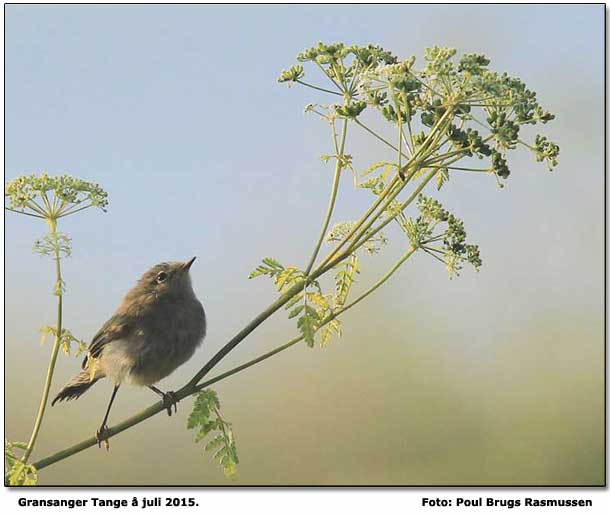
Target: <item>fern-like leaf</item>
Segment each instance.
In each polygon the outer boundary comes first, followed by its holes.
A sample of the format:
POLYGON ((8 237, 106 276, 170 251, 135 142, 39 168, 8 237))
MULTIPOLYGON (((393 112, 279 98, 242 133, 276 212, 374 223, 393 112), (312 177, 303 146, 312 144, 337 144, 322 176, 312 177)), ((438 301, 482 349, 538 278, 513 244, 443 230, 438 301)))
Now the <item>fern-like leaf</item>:
POLYGON ((291 266, 292 267, 285 268, 280 272, 276 275, 275 281, 276 287, 279 292, 283 293, 291 287, 297 282, 302 280, 306 277, 303 272, 295 267, 291 266))
POLYGON ((187 428, 198 430, 194 441, 199 442, 203 440, 213 432, 215 433, 204 447, 204 451, 214 452, 214 458, 219 461, 224 473, 228 477, 232 477, 236 474, 239 461, 231 423, 223 418, 220 411, 220 403, 216 392, 210 389, 199 392, 196 397, 193 409, 188 419, 187 428))
POLYGON ((255 270, 251 272, 248 278, 251 279, 262 275, 266 275, 271 277, 275 277, 284 270, 283 266, 273 258, 267 257, 262 260, 262 264, 258 266, 255 270))
POLYGON ((36 469, 33 465, 24 463, 21 457, 17 455, 16 451, 25 451, 28 445, 24 442, 11 442, 5 439, 5 452, 4 456, 5 462, 5 484, 12 486, 30 486, 38 484, 38 473, 36 469))
POLYGON ((304 338, 304 339, 309 347, 314 347, 315 334, 319 320, 318 312, 312 307, 308 305, 304 305, 303 315, 297 320, 297 327, 304 338))
POLYGON ((355 281, 355 277, 360 271, 359 263, 357 255, 354 253, 347 259, 342 262, 336 267, 337 271, 335 275, 335 305, 339 307, 344 305, 352 285, 355 281))
POLYGON ((321 345, 323 346, 327 345, 334 333, 339 337, 340 337, 342 333, 340 320, 334 319, 322 327, 321 332, 321 345))

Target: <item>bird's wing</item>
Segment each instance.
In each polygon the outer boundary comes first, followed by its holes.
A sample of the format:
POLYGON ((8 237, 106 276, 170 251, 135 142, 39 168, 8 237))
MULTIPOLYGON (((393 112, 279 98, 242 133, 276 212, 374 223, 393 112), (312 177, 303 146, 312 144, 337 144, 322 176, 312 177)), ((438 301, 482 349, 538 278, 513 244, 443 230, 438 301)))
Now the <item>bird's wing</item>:
POLYGON ((127 337, 132 329, 132 324, 129 316, 123 315, 115 315, 107 321, 93 338, 91 343, 88 348, 88 354, 84 359, 81 367, 85 370, 89 356, 97 359, 100 355, 104 346, 109 342, 127 337))

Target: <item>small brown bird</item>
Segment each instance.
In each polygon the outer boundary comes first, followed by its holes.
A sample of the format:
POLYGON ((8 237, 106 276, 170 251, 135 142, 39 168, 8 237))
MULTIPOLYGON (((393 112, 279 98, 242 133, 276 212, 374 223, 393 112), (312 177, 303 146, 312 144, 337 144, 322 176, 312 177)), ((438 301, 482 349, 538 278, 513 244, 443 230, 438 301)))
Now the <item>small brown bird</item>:
POLYGON ((96 434, 99 446, 103 442, 109 445, 105 434, 109 413, 119 387, 122 383, 146 386, 162 397, 169 416, 176 410, 177 401, 174 392, 163 392, 153 385, 167 376, 191 357, 204 338, 206 331, 205 311, 193 291, 189 270, 194 261, 194 257, 186 262, 167 262, 156 265, 144 274, 133 289, 128 292, 123 301, 112 317, 106 322, 94 337, 89 347, 87 356, 82 363, 83 371, 68 382, 52 401, 53 406, 57 401, 77 399, 101 378, 108 377, 115 385, 102 423, 96 434))

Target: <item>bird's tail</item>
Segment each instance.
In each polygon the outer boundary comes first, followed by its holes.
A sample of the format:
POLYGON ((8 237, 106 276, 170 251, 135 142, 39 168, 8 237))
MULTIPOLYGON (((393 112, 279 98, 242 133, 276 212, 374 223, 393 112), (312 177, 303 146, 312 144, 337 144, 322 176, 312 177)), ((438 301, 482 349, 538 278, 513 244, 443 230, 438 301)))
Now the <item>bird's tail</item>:
POLYGON ((88 369, 83 371, 70 380, 55 397, 51 404, 53 406, 58 401, 67 401, 77 399, 89 389, 96 382, 104 376, 98 372, 93 377, 88 369))

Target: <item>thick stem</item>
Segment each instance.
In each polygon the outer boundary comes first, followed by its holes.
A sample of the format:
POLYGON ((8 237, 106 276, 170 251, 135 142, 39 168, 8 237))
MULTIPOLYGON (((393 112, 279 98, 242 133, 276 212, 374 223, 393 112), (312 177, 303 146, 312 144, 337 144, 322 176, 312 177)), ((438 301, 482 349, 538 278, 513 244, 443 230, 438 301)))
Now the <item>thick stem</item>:
POLYGON ((48 369, 41 399, 37 415, 30 439, 23 457, 23 462, 26 463, 30 456, 33 450, 40 431, 47 404, 57 358, 61 342, 62 328, 62 316, 63 298, 61 288, 62 283, 61 264, 57 238, 56 225, 54 221, 50 221, 51 231, 55 241, 56 284, 57 306, 57 316, 56 333, 52 350, 48 369))

